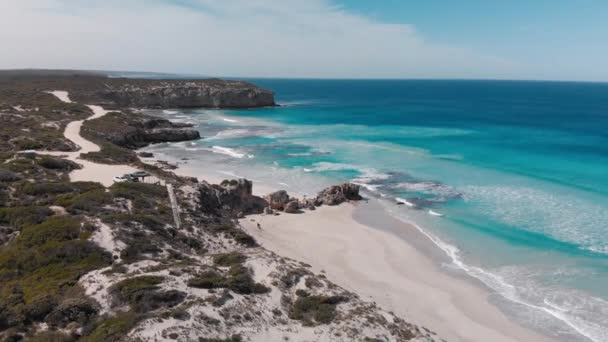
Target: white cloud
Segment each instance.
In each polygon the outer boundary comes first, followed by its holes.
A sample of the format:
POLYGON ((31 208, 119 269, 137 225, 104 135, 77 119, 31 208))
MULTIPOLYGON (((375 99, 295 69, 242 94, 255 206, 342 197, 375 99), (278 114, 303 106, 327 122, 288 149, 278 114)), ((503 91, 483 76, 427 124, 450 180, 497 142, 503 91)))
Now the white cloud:
POLYGON ((223 76, 332 77, 460 77, 465 78, 510 77, 517 66, 498 58, 484 56, 462 48, 438 45, 428 42, 410 25, 380 23, 363 16, 350 13, 328 0, 170 0, 123 0, 89 1, 73 0, 21 0, 1 2, 0 7, 0 40, 3 44, 0 60, 0 68, 44 67, 179 72, 223 76))

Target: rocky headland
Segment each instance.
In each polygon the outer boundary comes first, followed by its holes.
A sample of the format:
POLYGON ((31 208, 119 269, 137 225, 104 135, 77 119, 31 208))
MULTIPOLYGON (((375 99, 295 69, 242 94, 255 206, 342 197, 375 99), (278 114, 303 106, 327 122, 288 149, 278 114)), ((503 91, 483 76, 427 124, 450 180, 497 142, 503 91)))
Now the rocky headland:
POLYGON ((246 82, 211 79, 209 80, 195 80, 183 81, 179 80, 151 82, 109 82, 107 90, 103 90, 98 93, 100 97, 123 107, 152 108, 251 108, 275 106, 274 94, 270 91, 258 87, 246 82))

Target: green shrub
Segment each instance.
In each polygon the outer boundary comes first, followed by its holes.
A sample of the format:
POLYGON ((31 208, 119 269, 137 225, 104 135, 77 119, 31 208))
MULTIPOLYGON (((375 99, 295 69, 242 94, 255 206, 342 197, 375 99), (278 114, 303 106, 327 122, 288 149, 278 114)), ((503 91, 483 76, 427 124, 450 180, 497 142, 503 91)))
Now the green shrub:
POLYGON ((43 331, 38 333, 32 337, 28 339, 28 342, 72 342, 77 340, 74 337, 67 335, 61 332, 55 331, 43 331))
POLYGON ((143 196, 148 197, 152 197, 162 199, 168 198, 166 187, 159 185, 146 183, 124 182, 116 183, 111 186, 110 190, 115 197, 122 197, 128 199, 135 200, 143 196))
POLYGON ((129 214, 122 213, 118 214, 112 214, 104 215, 102 218, 103 221, 109 224, 114 224, 119 223, 129 225, 134 222, 141 224, 144 228, 149 229, 155 231, 164 231, 165 223, 160 220, 156 215, 136 214, 129 214))
POLYGON ((17 285, 22 292, 24 304, 27 304, 39 297, 55 296, 63 289, 71 287, 80 276, 94 269, 103 267, 110 263, 110 255, 90 242, 80 239, 80 222, 72 218, 65 217, 53 217, 40 224, 23 228, 21 233, 15 241, 7 248, 0 250, 0 290, 5 291, 17 285))
POLYGON ((45 155, 36 160, 36 164, 47 169, 53 170, 70 171, 81 168, 78 164, 70 160, 63 159, 45 155))
POLYGON ((194 278, 190 279, 187 284, 188 286, 196 288, 209 289, 221 288, 225 287, 225 278, 219 273, 215 271, 210 270, 201 273, 194 278))
POLYGON ((120 147, 111 143, 107 142, 101 142, 100 145, 101 150, 97 152, 91 152, 79 155, 82 159, 89 160, 97 163, 108 164, 128 164, 137 162, 139 160, 135 152, 126 148, 120 147))
POLYGON ((80 194, 76 193, 72 193, 59 196, 55 199, 55 204, 65 207, 70 213, 78 214, 83 212, 88 213, 99 213, 102 209, 102 207, 112 203, 112 196, 103 189, 96 189, 80 194))
POLYGON ((227 237, 232 238, 236 242, 246 247, 258 247, 257 243, 253 237, 241 229, 235 227, 230 224, 224 224, 220 225, 214 225, 206 228, 213 233, 224 233, 227 237))
POLYGON ((86 336, 80 339, 83 342, 114 342, 122 340, 135 325, 140 321, 142 317, 132 312, 123 312, 102 321, 86 336))
POLYGON ((20 230, 25 226, 38 224, 44 221, 49 216, 53 215, 53 211, 47 207, 33 206, 29 206, 27 207, 22 207, 0 208, 0 224, 8 224, 18 230, 20 230))
POLYGON ((226 281, 226 287, 237 293, 242 294, 261 294, 266 293, 270 291, 270 289, 262 284, 255 282, 252 277, 251 272, 248 268, 242 265, 238 264, 231 267, 229 271, 229 276, 226 281))
POLYGON ((22 179, 22 176, 12 171, 4 169, 0 169, 0 182, 13 182, 18 181, 22 179))
POLYGON ((27 182, 22 184, 20 188, 21 192, 27 195, 34 196, 51 195, 55 195, 69 193, 75 191, 75 189, 70 183, 66 182, 32 183, 27 182))
POLYGON ((293 304, 289 314, 290 319, 300 320, 304 325, 309 326, 320 324, 328 324, 332 322, 336 315, 336 306, 341 302, 345 301, 345 297, 335 296, 330 296, 332 297, 317 295, 313 296, 309 295, 304 296, 299 296, 293 304))
POLYGON ((131 263, 140 260, 143 254, 156 254, 161 252, 162 250, 153 244, 148 241, 139 239, 134 239, 130 241, 129 240, 126 248, 121 251, 120 256, 122 260, 126 263, 131 263))
POLYGON ((212 270, 206 271, 193 278, 188 282, 188 286, 198 288, 212 289, 219 288, 228 288, 236 293, 245 295, 252 294, 261 294, 269 292, 269 288, 259 283, 255 283, 251 275, 251 271, 247 268, 239 264, 238 264, 231 267, 226 277, 218 272, 212 270))
POLYGON ((157 285, 161 284, 165 277, 157 276, 141 276, 124 280, 112 286, 109 290, 117 299, 123 302, 132 303, 135 299, 137 295, 143 291, 155 290, 159 288, 157 285))
POLYGON ((78 239, 80 235, 80 223, 78 220, 65 216, 59 217, 52 217, 40 224, 24 228, 18 238, 18 243, 23 246, 29 248, 29 247, 40 246, 50 241, 65 241, 78 239))
POLYGON ((229 252, 231 253, 226 253, 215 255, 213 258, 215 265, 225 267, 233 266, 234 265, 243 263, 247 258, 246 256, 240 253, 236 252, 229 252))
POLYGON ((134 311, 143 313, 159 309, 165 307, 173 307, 179 304, 186 298, 187 294, 176 290, 160 291, 158 286, 164 279, 164 277, 154 276, 141 276, 124 280, 116 284, 110 288, 110 292, 115 299, 123 303, 128 303, 134 311))
POLYGON ((21 137, 17 139, 14 142, 18 150, 36 150, 41 149, 45 146, 44 145, 38 141, 29 138, 21 137))

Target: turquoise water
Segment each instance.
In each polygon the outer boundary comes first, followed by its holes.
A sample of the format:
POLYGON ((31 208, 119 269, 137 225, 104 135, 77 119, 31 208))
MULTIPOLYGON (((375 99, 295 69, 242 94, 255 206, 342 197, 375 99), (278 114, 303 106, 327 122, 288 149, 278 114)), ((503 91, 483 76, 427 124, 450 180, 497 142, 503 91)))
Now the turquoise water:
POLYGON ((367 196, 379 198, 392 215, 414 223, 450 257, 452 262, 443 266, 449 271, 466 273, 480 280, 494 291, 492 299, 513 318, 563 340, 608 341, 608 84, 543 82, 473 81, 373 81, 253 80, 258 84, 275 91, 282 107, 239 111, 165 111, 158 114, 198 125, 205 139, 195 143, 163 144, 151 148, 158 153, 165 153, 227 176, 241 176, 283 187, 290 191, 310 194, 326 185, 345 179, 364 186, 367 196))

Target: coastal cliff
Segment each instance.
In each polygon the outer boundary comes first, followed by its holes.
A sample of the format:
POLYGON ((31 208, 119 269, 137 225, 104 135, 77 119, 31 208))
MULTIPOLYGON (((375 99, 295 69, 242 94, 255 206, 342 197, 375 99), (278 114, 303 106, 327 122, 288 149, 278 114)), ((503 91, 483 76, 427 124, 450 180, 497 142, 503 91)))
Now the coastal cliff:
POLYGON ((100 91, 99 96, 120 106, 144 108, 249 108, 266 107, 275 105, 274 95, 271 91, 260 88, 247 82, 212 79, 208 80, 173 81, 121 82, 109 82, 109 89, 100 91))

